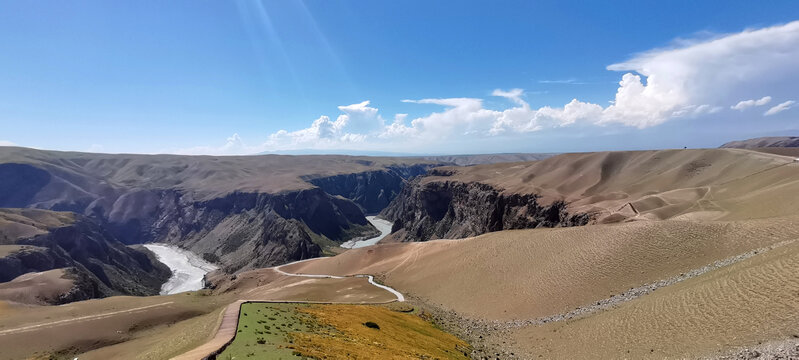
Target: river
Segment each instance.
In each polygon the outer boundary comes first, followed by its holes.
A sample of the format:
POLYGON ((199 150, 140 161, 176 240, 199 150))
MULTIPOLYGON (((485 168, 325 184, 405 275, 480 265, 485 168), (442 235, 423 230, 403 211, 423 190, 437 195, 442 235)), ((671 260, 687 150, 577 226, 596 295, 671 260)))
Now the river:
POLYGON ((202 289, 204 285, 203 280, 205 274, 218 268, 217 266, 204 260, 194 253, 169 244, 145 244, 144 246, 155 254, 157 259, 169 267, 172 271, 172 275, 167 282, 162 285, 161 294, 166 295, 202 289))
POLYGON ((357 248, 374 245, 381 240, 386 236, 391 233, 391 230, 393 223, 389 221, 382 219, 377 218, 374 216, 368 216, 365 218, 381 232, 379 236, 363 240, 358 241, 354 241, 350 240, 341 244, 341 247, 350 249, 357 248))

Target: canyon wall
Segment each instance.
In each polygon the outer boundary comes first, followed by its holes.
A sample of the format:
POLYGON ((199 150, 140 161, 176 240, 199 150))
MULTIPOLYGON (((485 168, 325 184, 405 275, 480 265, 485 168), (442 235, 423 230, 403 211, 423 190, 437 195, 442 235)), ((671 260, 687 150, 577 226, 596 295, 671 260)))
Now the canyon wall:
MULTIPOLYGON (((391 238, 400 241, 422 241, 445 238, 451 239, 468 237, 494 231, 543 227, 573 226, 584 225, 591 221, 588 214, 570 214, 565 202, 557 201, 544 205, 539 203, 539 197, 535 194, 507 193, 490 185, 477 182, 440 181, 424 182, 420 178, 409 183, 389 206, 381 212, 381 216, 394 222, 391 238)), ((445 175, 439 171, 436 175, 445 175)))

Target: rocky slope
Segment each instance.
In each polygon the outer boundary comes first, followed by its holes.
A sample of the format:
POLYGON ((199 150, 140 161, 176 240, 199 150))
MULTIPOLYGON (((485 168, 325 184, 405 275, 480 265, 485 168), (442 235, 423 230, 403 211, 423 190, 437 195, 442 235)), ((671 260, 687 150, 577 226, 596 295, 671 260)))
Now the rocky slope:
POLYGON ((195 251, 229 271, 273 265, 321 255, 325 248, 350 239, 375 235, 378 231, 365 220, 364 211, 377 212, 392 200, 407 178, 420 174, 438 163, 420 159, 382 158, 339 156, 285 156, 275 155, 224 157, 156 155, 121 155, 60 152, 8 147, 0 147, 0 207, 22 207, 72 211, 91 217, 124 243, 167 242, 195 251))
POLYGON ((129 248, 117 240, 108 232, 86 217, 69 213, 55 213, 43 210, 25 209, 0 209, 0 245, 4 250, 0 262, 0 283, 10 281, 26 273, 47 271, 55 269, 65 269, 65 277, 72 280, 73 286, 67 291, 46 301, 50 303, 60 303, 116 295, 158 295, 162 283, 168 279, 171 274, 170 270, 145 252, 129 248))
MULTIPOLYGON (((446 181, 424 182, 418 179, 407 185, 398 197, 385 209, 381 212, 381 216, 394 222, 391 236, 393 240, 408 241, 421 241, 443 238, 462 238, 495 231, 530 228, 585 225, 591 220, 589 214, 569 214, 564 201, 556 201, 546 205, 539 204, 539 195, 532 194, 506 193, 499 189, 487 184, 476 182, 466 183, 455 181, 446 181)), ((440 171, 433 170, 433 175, 441 175, 440 171)))
POLYGON ((306 180, 332 195, 339 195, 352 200, 357 204, 367 213, 377 213, 386 207, 400 192, 408 179, 424 174, 434 165, 428 164, 406 166, 390 166, 386 169, 377 170, 358 173, 343 174, 325 177, 307 177, 306 180))

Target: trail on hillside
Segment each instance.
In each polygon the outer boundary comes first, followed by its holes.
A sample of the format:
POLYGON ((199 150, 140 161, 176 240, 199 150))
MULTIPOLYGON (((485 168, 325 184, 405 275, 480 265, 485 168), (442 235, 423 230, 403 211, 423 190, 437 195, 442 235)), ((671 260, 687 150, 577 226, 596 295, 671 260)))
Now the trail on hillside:
POLYGON ((374 286, 390 292, 396 297, 397 301, 402 302, 406 301, 404 295, 395 289, 385 285, 380 284, 374 281, 374 277, 371 275, 364 275, 342 276, 323 274, 308 274, 292 273, 286 272, 280 269, 282 267, 317 259, 320 258, 311 258, 313 259, 308 259, 297 261, 271 268, 282 275, 295 277, 318 278, 343 279, 349 277, 367 277, 370 284, 374 286))

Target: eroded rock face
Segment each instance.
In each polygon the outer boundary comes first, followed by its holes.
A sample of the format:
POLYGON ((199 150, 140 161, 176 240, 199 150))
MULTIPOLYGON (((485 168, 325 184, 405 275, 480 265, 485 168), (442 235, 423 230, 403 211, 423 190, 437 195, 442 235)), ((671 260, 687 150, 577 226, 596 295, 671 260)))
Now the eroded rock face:
POLYGON ((6 282, 26 273, 65 268, 68 277, 73 280, 74 286, 70 291, 56 298, 46 300, 52 303, 61 303, 117 295, 131 295, 135 296, 158 295, 161 286, 171 275, 171 271, 146 253, 129 247, 116 240, 112 235, 90 219, 79 216, 74 222, 49 229, 47 233, 15 240, 14 245, 27 245, 20 250, 0 258, 0 282, 6 282))
POLYGON ((408 179, 425 174, 433 165, 427 164, 423 165, 399 166, 390 167, 384 170, 380 170, 305 179, 331 195, 339 195, 352 200, 357 204, 368 214, 375 214, 387 207, 390 203, 400 192, 408 179))
POLYGON ((313 157, 269 156, 257 157, 196 157, 92 154, 48 152, 29 149, 6 148, 0 154, 0 207, 17 207, 69 211, 88 216, 125 244, 166 242, 191 250, 231 272, 257 267, 270 266, 321 255, 324 248, 351 239, 375 236, 380 232, 365 220, 364 212, 376 213, 385 207, 399 192, 407 178, 421 174, 437 164, 422 160, 416 161, 329 156, 313 157))
POLYGON ((392 232, 394 239, 405 241, 422 241, 444 238, 462 238, 494 231, 530 228, 584 225, 591 219, 588 214, 569 214, 565 203, 558 201, 548 205, 538 204, 539 197, 534 194, 507 194, 489 185, 480 183, 466 183, 451 181, 438 181, 425 183, 418 179, 409 183, 389 206, 381 212, 382 216, 394 222, 392 232))
POLYGON ((317 240, 321 237, 338 242, 345 241, 353 237, 374 235, 377 231, 366 220, 361 209, 350 200, 332 196, 316 187, 277 194, 236 192, 209 199, 197 200, 195 194, 174 189, 160 190, 136 190, 124 193, 112 202, 97 201, 84 212, 93 214, 103 222, 105 227, 126 244, 157 242, 171 243, 193 251, 205 257, 214 259, 227 271, 233 272, 249 268, 270 266, 296 260, 320 256, 322 252, 317 240))

